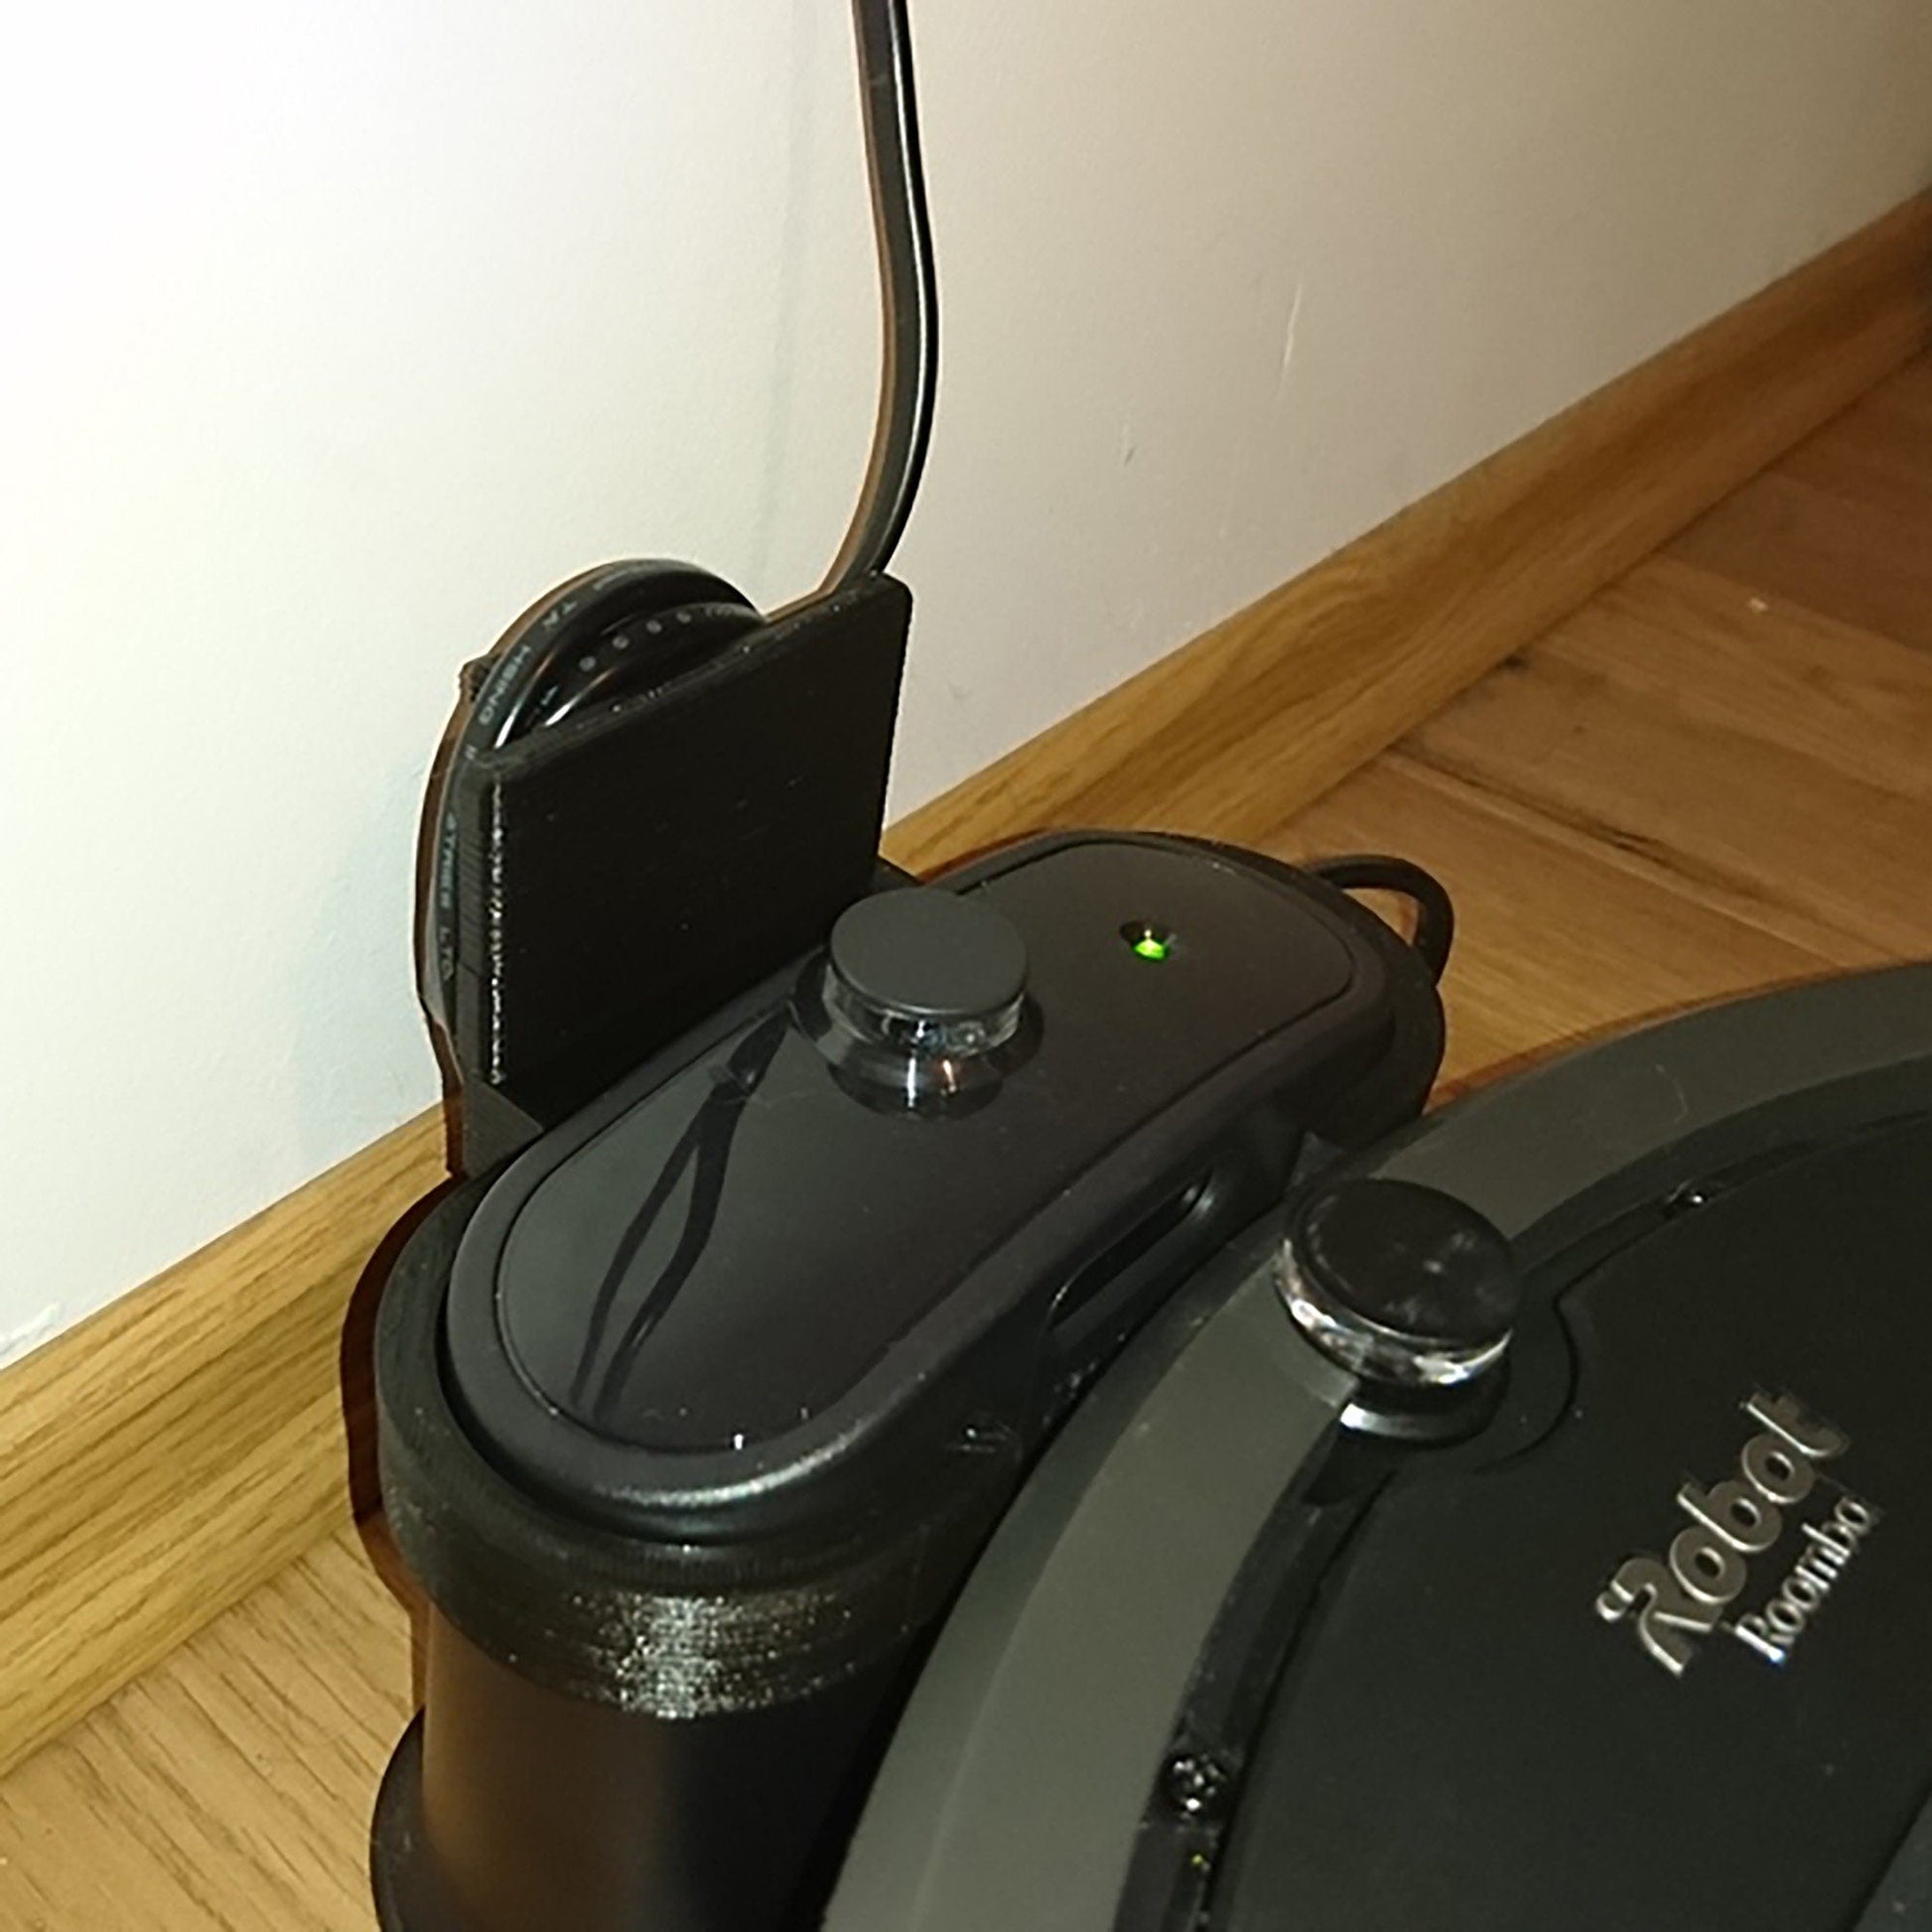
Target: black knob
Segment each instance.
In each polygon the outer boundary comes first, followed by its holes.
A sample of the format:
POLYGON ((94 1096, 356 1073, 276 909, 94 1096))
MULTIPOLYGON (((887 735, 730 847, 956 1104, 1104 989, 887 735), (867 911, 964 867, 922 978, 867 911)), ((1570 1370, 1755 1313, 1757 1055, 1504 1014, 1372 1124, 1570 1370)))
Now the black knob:
POLYGON ((1012 921, 978 896, 909 888, 880 894, 849 906, 834 925, 816 996, 806 998, 801 1018, 847 1089, 868 1105, 952 1115, 987 1103, 1030 1046, 1026 997, 1027 952, 1022 934, 1012 921))
POLYGON ((1286 1298, 1295 1320, 1328 1355, 1365 1377, 1410 1388, 1447 1388, 1468 1381, 1501 1357, 1519 1310, 1522 1288, 1508 1241, 1481 1213, 1453 1196, 1417 1183, 1368 1176, 1342 1181, 1307 1198, 1292 1218, 1283 1272, 1286 1298))
POLYGON ((1012 1034, 1025 988, 1028 957, 1023 937, 1012 921, 977 896, 964 896, 934 889, 907 889, 875 895, 850 906, 835 923, 830 940, 831 967, 845 1011, 870 1019, 883 1033, 932 1038, 935 1044, 990 1045, 1012 1034))

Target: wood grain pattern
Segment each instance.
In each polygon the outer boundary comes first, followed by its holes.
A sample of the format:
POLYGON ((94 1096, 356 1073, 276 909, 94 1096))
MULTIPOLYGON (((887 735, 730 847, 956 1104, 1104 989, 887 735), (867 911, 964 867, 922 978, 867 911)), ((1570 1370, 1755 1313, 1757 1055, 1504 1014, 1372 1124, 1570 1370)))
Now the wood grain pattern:
POLYGON ((1443 1096, 1498 1071, 1629 1023, 1633 1017, 1681 1010, 1716 998, 1830 972, 1838 962, 1754 925, 1704 899, 1633 872, 1595 839, 1567 837, 1564 827, 1512 807, 1481 786, 1451 780, 1400 753, 1391 752, 1263 841, 1291 860, 1341 850, 1396 850, 1432 868, 1453 891, 1460 936, 1444 985, 1450 1026, 1443 1096))
MULTIPOLYGON (((888 850, 920 870, 1025 829, 1077 822, 1154 823, 1253 839, 1320 793, 1907 356, 1932 328, 1932 198, 1920 198, 1566 413, 894 829, 888 850)), ((0 1753, 12 1764, 347 1516, 363 1437, 344 1427, 337 1336, 353 1284, 396 1214, 442 1176, 437 1124, 428 1118, 406 1128, 0 1378, 0 1753)), ((1760 928, 1842 964, 1897 941, 1911 920, 1902 888, 1831 910, 1823 845, 1811 855, 1814 889, 1791 903, 1722 843, 1717 821, 1682 854, 1725 882, 1733 910, 1761 900, 1760 928)), ((1775 480, 1884 524, 1883 542, 1913 499, 1908 425, 1927 404, 1922 383, 1876 401, 1860 453, 1814 460, 1809 481, 1775 480)), ((1606 687, 1603 667, 1555 659, 1519 687, 1488 696, 1417 754, 1439 765, 1439 781, 1499 779, 1464 740, 1515 727, 1556 740, 1567 708, 1606 687)), ((1569 818, 1586 841, 1617 815, 1587 771, 1652 725, 1619 707, 1590 742, 1552 757, 1520 808, 1569 818)), ((1765 747, 1738 783, 1774 785, 1796 753, 1765 747)), ((1723 510, 1688 543, 1722 551, 1744 540, 1723 510)), ((1859 703, 1890 703, 1869 681, 1855 681, 1859 703)), ((1842 772, 1841 798, 1863 797, 1856 769, 1842 772)), ((352 1387, 360 1373, 355 1329, 345 1353, 352 1387)), ((1918 592, 1865 592, 1904 609, 1918 592)), ((1898 817, 1888 850, 1901 850, 1911 827, 1898 817)))
POLYGON ((1672 547, 1672 555, 1722 573, 1768 599, 1794 602, 1821 614, 1932 650, 1932 483, 1922 460, 1932 429, 1932 386, 1915 375, 1871 395, 1834 426, 1833 436, 1813 441, 1691 526, 1672 547))
POLYGON ((350 1433, 345 1414, 359 1401, 360 1376, 343 1376, 345 1311, 383 1231, 440 1177, 439 1124, 427 1118, 404 1127, 7 1372, 0 1391, 0 1762, 14 1762, 290 1562, 350 1513, 350 1433))
POLYGON ((1405 757, 1447 778, 1459 779, 1542 821, 1554 820, 1616 854, 1618 864, 1638 875, 1695 889, 1704 901, 1844 966, 1911 952, 1925 929, 1929 817, 1925 799, 1909 797, 1733 725, 1689 715, 1670 698, 1637 691, 1600 670, 1551 652, 1513 663, 1417 733, 1405 757), (1863 865, 1850 875, 1843 864, 1846 826, 1857 825, 1863 865))
MULTIPOLYGON (((1458 899, 1460 933, 1446 990, 1452 1018, 1449 1088, 1629 1020, 1897 952, 1932 953, 1932 817, 1925 766, 1932 754, 1932 659, 1896 637, 1868 633, 1670 556, 1641 566, 1415 735, 1307 809, 1261 822, 1263 842, 1288 857, 1350 846, 1406 850, 1438 870, 1458 899), (1916 895, 1899 887, 1899 848, 1917 829, 1916 895), (1728 838, 1748 848, 1716 863, 1712 847, 1728 838), (1873 799, 1888 799, 1899 816, 1869 820, 1873 799)), ((363 1876, 368 1810, 381 1764, 411 1706, 409 1615, 381 1579, 396 1574, 380 1535, 368 1526, 335 1535, 0 1783, 0 1932, 372 1932, 363 1876)), ((1214 766, 1207 830, 1252 826, 1267 808, 1240 758, 1214 766)), ((1893 535, 1870 567, 1909 573, 1915 554, 1893 535)), ((1792 461, 1834 462, 1835 424, 1792 461)), ((1932 395, 1927 361, 1886 392, 1932 395)))
POLYGON ((1727 505, 1701 520, 1673 546, 1673 555, 1731 578, 1764 597, 1792 601, 1825 615, 1932 649, 1932 527, 1926 519, 1881 518, 1867 505, 1799 475, 1781 471, 1758 480, 1741 503, 1727 505), (1886 572, 1873 568, 1896 536, 1916 535, 1920 551, 1915 564, 1886 572))
POLYGON ((1648 562, 1550 633, 1540 654, 1597 674, 1692 717, 1763 739, 1848 775, 1914 798, 1932 793, 1932 654, 1783 601, 1772 602, 1735 582, 1664 555, 1648 562))
POLYGON ((378 1578, 351 1530, 344 1530, 181 1648, 164 1669, 135 1682, 60 1745, 33 1758, 0 1787, 0 1926, 14 1932, 327 1932, 373 1927, 361 1844, 367 1832, 366 1803, 411 1707, 408 1617, 378 1578))

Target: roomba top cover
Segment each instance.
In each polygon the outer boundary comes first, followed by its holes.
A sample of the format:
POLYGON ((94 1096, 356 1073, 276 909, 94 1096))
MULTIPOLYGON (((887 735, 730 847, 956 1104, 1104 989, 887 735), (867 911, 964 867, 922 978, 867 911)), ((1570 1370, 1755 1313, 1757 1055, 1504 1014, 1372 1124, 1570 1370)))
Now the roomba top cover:
MULTIPOLYGON (((1040 1932, 1630 1932, 1633 1927, 1838 1932, 1932 1926, 1932 1467, 1925 1428, 1932 1349, 1932 967, 1807 987, 1692 1017, 1558 1063, 1434 1118, 1315 1188, 1434 1187, 1510 1240, 1521 1296, 1499 1389, 1456 1438, 1419 1439, 1396 1392, 1294 1313, 1302 1207, 1254 1231, 1113 1374, 1010 1511, 932 1655, 873 1793, 828 1923, 834 1932, 1027 1925, 1040 1932)), ((1422 1282, 1438 1262, 1362 1238, 1373 1265, 1422 1282)))
POLYGON ((1790 1157, 1662 1218, 1555 1290, 1550 1349, 1571 1355, 1562 1412, 1522 1447, 1528 1398, 1497 1419, 1495 1445, 1392 1481, 1326 1582, 1255 1750, 1212 1923, 1247 1932, 1360 1932, 1403 1924, 1458 1932, 1669 1926, 1849 1926, 1910 1829, 1932 1778, 1932 1673, 1925 1658, 1932 1572, 1923 1381, 1932 1352, 1932 1125, 1921 1121, 1790 1157))

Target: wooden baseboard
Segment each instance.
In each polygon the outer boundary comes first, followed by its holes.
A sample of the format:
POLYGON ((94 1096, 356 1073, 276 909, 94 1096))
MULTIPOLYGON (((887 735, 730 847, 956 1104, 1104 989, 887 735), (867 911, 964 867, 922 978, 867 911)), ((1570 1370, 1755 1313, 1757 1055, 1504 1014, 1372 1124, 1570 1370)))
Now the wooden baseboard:
MULTIPOLYGON (((888 841, 893 857, 920 870, 1025 829, 1084 822, 1262 832, 1383 748, 1932 341, 1932 196, 1903 207, 1586 400, 905 820, 888 841)), ((366 1421, 367 1320, 398 1217, 442 1180, 440 1118, 429 1115, 397 1131, 0 1376, 0 1770, 45 1741, 372 1499, 366 1421)))
POLYGON ((413 1120, 0 1375, 0 1769, 19 1760, 289 1562, 374 1492, 367 1462, 365 1318, 345 1319, 372 1300, 388 1227, 442 1179, 441 1116, 413 1120))

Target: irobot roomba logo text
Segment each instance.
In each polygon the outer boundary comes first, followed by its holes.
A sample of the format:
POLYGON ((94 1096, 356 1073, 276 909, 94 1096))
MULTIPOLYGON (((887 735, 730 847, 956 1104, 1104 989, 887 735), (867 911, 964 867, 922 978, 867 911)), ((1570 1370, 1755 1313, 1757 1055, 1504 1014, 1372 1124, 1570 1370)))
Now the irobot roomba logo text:
MULTIPOLYGON (((1675 1677, 1695 1658, 1697 1642, 1715 1629, 1748 1585, 1751 1560, 1771 1551, 1785 1532, 1784 1510, 1807 1500, 1818 1482, 1817 1466, 1843 1453, 1851 1446, 1846 1434, 1807 1412, 1790 1394, 1774 1398, 1758 1392, 1741 1406, 1763 1429, 1741 1448, 1737 1473, 1706 1489, 1687 1481, 1675 1499, 1691 1522, 1672 1539, 1665 1561, 1646 1553, 1624 1561, 1595 1601, 1597 1614, 1610 1623, 1634 1616, 1634 1631, 1646 1652, 1675 1677)), ((1878 1510, 1843 1491, 1832 1508, 1798 1524, 1803 1544, 1791 1568, 1765 1601, 1722 1624, 1723 1629, 1773 1664, 1782 1665, 1878 1519, 1878 1510)))

